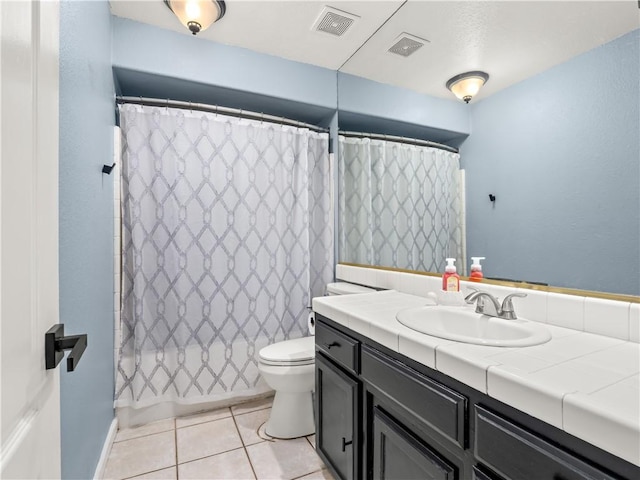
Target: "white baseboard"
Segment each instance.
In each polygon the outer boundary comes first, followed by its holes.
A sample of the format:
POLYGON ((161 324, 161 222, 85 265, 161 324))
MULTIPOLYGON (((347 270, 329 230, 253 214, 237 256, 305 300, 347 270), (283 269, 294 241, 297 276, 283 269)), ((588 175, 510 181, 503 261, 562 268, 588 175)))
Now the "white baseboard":
POLYGON ((104 443, 100 458, 95 471, 94 476, 94 480, 100 480, 103 478, 106 465, 111 449, 113 443, 118 430, 118 422, 117 418, 114 418, 111 424, 104 443))

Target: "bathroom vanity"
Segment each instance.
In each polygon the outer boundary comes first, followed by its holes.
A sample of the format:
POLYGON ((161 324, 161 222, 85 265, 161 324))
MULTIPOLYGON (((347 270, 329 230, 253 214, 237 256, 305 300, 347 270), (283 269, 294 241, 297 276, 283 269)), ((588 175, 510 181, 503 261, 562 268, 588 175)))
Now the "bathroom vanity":
MULTIPOLYGON (((394 292, 339 299, 313 299, 316 316, 316 391, 315 395, 316 449, 336 477, 343 479, 461 479, 500 480, 548 479, 552 480, 640 478, 640 468, 627 460, 520 410, 517 405, 510 405, 469 386, 465 380, 427 366, 429 362, 410 353, 411 348, 400 354, 401 338, 413 338, 404 326, 394 323, 395 311, 420 304, 424 299, 394 292), (386 295, 382 300, 374 295, 386 295)), ((428 337, 425 353, 431 341, 435 362, 437 347, 454 343, 428 337)))

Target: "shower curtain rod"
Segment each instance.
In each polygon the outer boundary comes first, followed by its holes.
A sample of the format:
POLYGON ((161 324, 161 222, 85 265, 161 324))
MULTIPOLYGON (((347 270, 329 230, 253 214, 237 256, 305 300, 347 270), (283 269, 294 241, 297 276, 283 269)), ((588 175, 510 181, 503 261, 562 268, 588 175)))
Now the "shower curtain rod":
POLYGON ((262 121, 309 129, 316 132, 327 133, 329 129, 320 127, 307 123, 281 117, 240 109, 197 103, 165 99, 159 99, 143 97, 123 96, 116 96, 116 102, 120 104, 127 103, 142 105, 161 107, 169 107, 201 111, 222 114, 236 117, 262 121))
POLYGON ((459 149, 434 142, 418 139, 396 136, 393 135, 377 134, 361 132, 343 131, 338 131, 339 135, 348 137, 377 139, 382 140, 386 140, 420 146, 425 146, 445 150, 454 153, 459 153, 459 149))

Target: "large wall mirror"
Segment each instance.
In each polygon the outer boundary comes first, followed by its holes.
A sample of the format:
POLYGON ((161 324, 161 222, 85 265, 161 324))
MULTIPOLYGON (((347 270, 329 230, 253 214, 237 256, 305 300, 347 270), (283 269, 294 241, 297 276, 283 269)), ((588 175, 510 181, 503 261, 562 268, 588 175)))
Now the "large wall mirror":
MULTIPOLYGON (((465 222, 461 227, 466 245, 465 262, 472 256, 485 256, 484 276, 548 284, 553 286, 640 296, 640 40, 638 3, 631 0, 618 2, 407 2, 342 66, 340 75, 355 75, 453 101, 453 96, 444 86, 448 78, 465 71, 482 70, 490 74, 489 81, 467 107, 470 126, 468 136, 444 135, 434 139, 426 124, 422 136, 415 124, 406 135, 439 141, 459 148, 459 167, 465 171, 465 222), (407 57, 384 52, 405 32, 424 43, 407 57)), ((414 164, 408 171, 397 168, 391 176, 380 180, 380 185, 407 191, 412 179, 423 185, 430 175, 414 164)), ((444 265, 403 265, 400 255, 370 264, 416 270, 442 271, 444 265)), ((402 238, 408 227, 405 216, 388 211, 389 221, 397 223, 396 251, 403 251, 402 238)), ((341 182, 369 181, 353 164, 351 172, 341 172, 341 182)), ((377 124, 378 133, 400 134, 403 130, 390 119, 386 133, 383 120, 377 124)), ((339 252, 340 262, 367 263, 363 258, 346 256, 339 252)), ((432 221, 424 212, 410 222, 414 225, 432 221)), ((364 228, 364 217, 353 220, 364 228)), ((350 130, 357 127, 348 115, 350 130)), ((450 194, 436 190, 435 196, 450 194)), ((428 201, 420 205, 428 210, 428 201)))

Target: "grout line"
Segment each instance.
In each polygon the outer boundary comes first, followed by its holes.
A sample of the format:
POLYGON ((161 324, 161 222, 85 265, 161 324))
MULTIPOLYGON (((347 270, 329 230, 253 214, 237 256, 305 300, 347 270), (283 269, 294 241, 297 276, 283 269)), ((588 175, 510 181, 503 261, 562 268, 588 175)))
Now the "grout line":
POLYGON ((214 457, 239 450, 243 448, 244 447, 237 447, 232 449, 201 457, 193 459, 180 463, 176 466, 180 465, 184 465, 195 462, 201 461, 201 460, 214 457))
POLYGON ((297 477, 295 477, 291 480, 297 480, 305 477, 306 476, 310 475, 315 473, 322 472, 327 469, 323 468, 320 468, 322 469, 311 471, 313 472, 306 473, 297 477))
POLYGON ((315 452, 315 447, 311 442, 310 438, 309 438, 311 435, 307 436, 305 436, 305 437, 307 441, 311 446, 314 450, 315 452))
MULTIPOLYGON (((538 369, 529 373, 535 373, 574 361, 585 357, 593 354, 600 353, 606 350, 616 348, 614 347, 618 347, 623 343, 619 343, 594 350, 591 350, 585 353, 572 357, 565 359, 548 366, 538 369)), ((545 360, 539 357, 534 356, 523 351, 522 354, 523 355, 540 360, 545 360)), ((612 340, 620 340, 620 342, 624 342, 624 340, 616 339, 612 340)), ((588 332, 578 332, 581 333, 590 333, 588 332)))
POLYGON ((606 389, 628 380, 631 378, 638 376, 638 372, 636 372, 624 377, 617 381, 613 383, 599 388, 588 393, 584 392, 569 392, 572 393, 581 393, 587 396, 589 396, 606 389))
POLYGON ((221 451, 216 453, 207 455, 189 460, 184 462, 179 463, 176 465, 181 465, 192 462, 201 460, 207 458, 216 456, 234 451, 239 449, 243 447, 236 447, 228 450, 221 451))
MULTIPOLYGON (((196 426, 208 423, 210 423, 231 418, 232 418, 232 414, 228 416, 219 418, 217 418, 209 420, 205 420, 195 423, 178 427, 176 422, 176 429, 182 429, 196 426)), ((187 418, 189 417, 185 417, 183 418, 187 418)))
POLYGON ((268 409, 272 407, 272 405, 268 405, 268 406, 257 408, 256 409, 236 414, 232 412, 232 416, 239 416, 244 415, 255 412, 268 409))
POLYGON ((258 478, 256 472, 252 463, 243 439, 234 416, 232 416, 233 421, 236 428, 236 430, 241 440, 242 446, 244 450, 247 460, 249 463, 251 469, 254 476, 254 480, 258 478))
POLYGON ((164 470, 172 468, 176 468, 176 472, 177 471, 177 467, 176 465, 172 465, 172 466, 165 467, 142 473, 139 473, 133 476, 128 477, 124 477, 120 480, 126 480, 133 479, 140 476, 145 475, 146 475, 164 470))
POLYGON ((127 438, 120 440, 114 440, 113 444, 120 443, 121 443, 151 436, 170 432, 171 431, 175 429, 173 428, 165 430, 164 430, 152 433, 145 434, 138 436, 127 438))
POLYGON ((580 393, 579 391, 574 391, 570 392, 567 392, 562 395, 560 404, 561 408, 561 420, 562 428, 564 431, 565 427, 565 398, 566 396, 571 394, 580 393))
POLYGON ((248 414, 246 413, 251 413, 269 408, 271 408, 273 403, 273 395, 268 397, 264 397, 257 400, 251 400, 253 401, 237 404, 226 408, 230 409, 232 416, 241 415, 248 414), (234 407, 240 408, 245 405, 259 401, 263 401, 264 400, 269 400, 270 402, 268 405, 260 407, 255 408, 255 409, 240 413, 234 413, 234 407))

